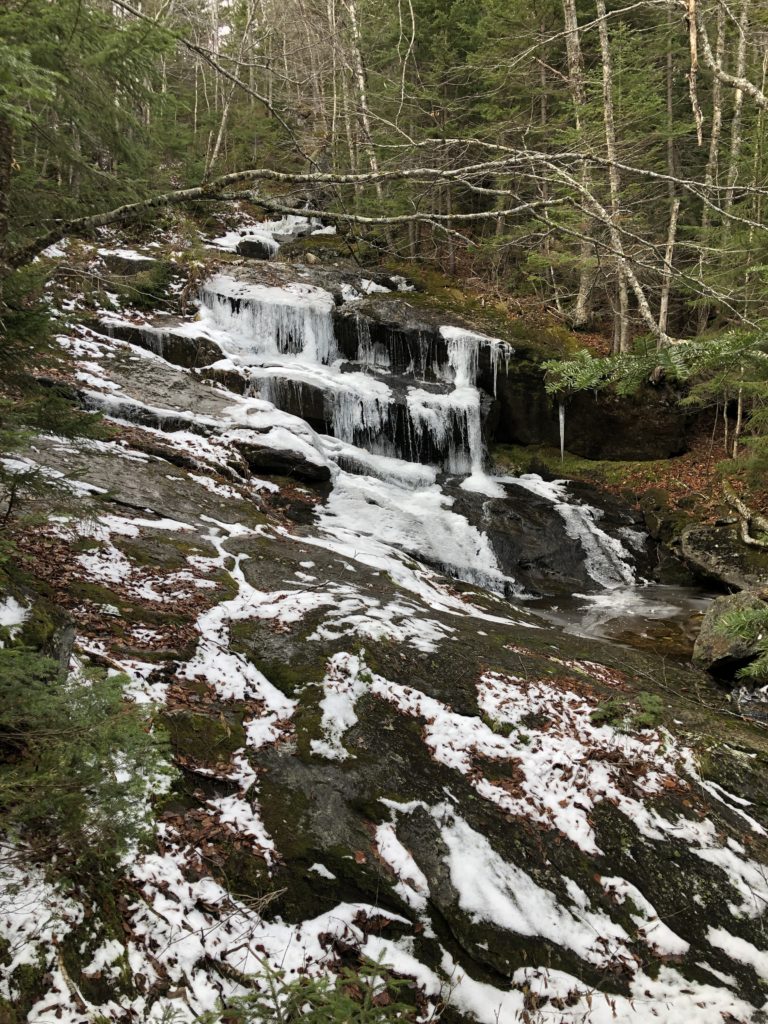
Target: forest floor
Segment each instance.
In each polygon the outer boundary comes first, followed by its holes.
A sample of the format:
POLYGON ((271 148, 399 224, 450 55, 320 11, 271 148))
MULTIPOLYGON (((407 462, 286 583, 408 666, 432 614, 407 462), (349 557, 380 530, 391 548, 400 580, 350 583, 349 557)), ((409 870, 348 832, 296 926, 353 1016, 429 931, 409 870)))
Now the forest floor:
POLYGON ((734 461, 723 458, 722 427, 715 438, 704 428, 691 438, 689 450, 680 456, 664 460, 636 461, 590 460, 566 452, 563 460, 556 448, 540 445, 525 446, 505 445, 495 446, 492 453, 495 466, 506 471, 512 467, 524 472, 539 472, 582 481, 598 486, 641 508, 649 496, 673 516, 710 523, 732 514, 723 500, 722 482, 726 473, 754 510, 768 512, 768 480, 748 480, 743 473, 733 480, 734 461))

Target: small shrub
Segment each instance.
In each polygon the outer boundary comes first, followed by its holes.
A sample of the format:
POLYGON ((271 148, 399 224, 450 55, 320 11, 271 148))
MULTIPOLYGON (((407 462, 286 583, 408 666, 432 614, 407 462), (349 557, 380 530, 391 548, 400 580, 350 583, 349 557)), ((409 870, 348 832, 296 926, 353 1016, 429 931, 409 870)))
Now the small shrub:
POLYGON ((53 864, 58 875, 73 879, 87 879, 90 884, 113 875, 122 859, 151 835, 148 791, 167 771, 166 740, 145 716, 146 709, 124 702, 125 677, 96 670, 77 676, 63 677, 57 662, 27 647, 0 648, 0 830, 13 840, 21 835, 40 860, 53 864))
POLYGON ((170 294, 170 287, 178 273, 177 268, 169 262, 159 261, 156 265, 133 276, 127 281, 114 282, 114 286, 117 293, 125 303, 136 309, 148 311, 154 310, 159 306, 167 306, 170 294))
POLYGON ((756 607, 732 612, 724 616, 718 625, 719 630, 729 636, 739 638, 751 645, 755 655, 754 659, 737 673, 738 678, 763 686, 768 680, 768 604, 765 609, 756 607))
POLYGON ((392 1022, 415 1022, 418 1016, 415 1007, 399 1000, 400 994, 410 983, 401 979, 382 979, 387 969, 378 964, 367 964, 356 970, 345 967, 337 975, 318 977, 301 976, 288 981, 285 971, 265 965, 263 990, 229 1000, 216 1011, 205 1015, 200 1024, 293 1024, 300 1021, 304 1024, 388 1024, 392 1022))

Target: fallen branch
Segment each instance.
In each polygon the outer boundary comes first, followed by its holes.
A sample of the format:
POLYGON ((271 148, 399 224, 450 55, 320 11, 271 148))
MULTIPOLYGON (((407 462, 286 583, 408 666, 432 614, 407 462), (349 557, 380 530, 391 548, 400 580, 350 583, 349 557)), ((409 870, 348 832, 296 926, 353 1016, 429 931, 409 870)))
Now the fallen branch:
POLYGON ((739 496, 729 482, 725 481, 723 485, 723 492, 726 501, 738 515, 740 537, 745 545, 768 549, 768 518, 759 513, 753 512, 739 496), (766 535, 766 537, 756 537, 753 531, 766 535))

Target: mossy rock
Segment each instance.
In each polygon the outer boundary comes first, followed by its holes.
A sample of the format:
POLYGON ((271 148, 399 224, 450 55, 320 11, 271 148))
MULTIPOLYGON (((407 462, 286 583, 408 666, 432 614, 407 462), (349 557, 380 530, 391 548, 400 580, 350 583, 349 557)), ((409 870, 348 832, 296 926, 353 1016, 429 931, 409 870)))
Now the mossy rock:
POLYGON ((726 628, 725 622, 728 616, 744 612, 757 612, 768 615, 768 604, 753 592, 745 591, 719 597, 707 611, 694 647, 693 658, 697 664, 721 678, 733 679, 736 673, 757 657, 759 653, 754 641, 726 628))
POLYGON ((765 587, 768 583, 768 550, 746 545, 741 541, 737 525, 729 523, 721 523, 713 525, 691 525, 684 530, 681 536, 681 551, 685 559, 702 575, 726 587, 742 590, 765 587))
POLYGON ((210 763, 228 762, 234 753, 245 745, 245 732, 242 712, 228 706, 226 710, 202 712, 195 712, 187 710, 168 710, 161 715, 161 722, 167 730, 173 750, 178 755, 192 758, 195 762, 210 763))
POLYGON ((313 234, 281 245, 277 258, 281 260, 304 262, 309 254, 321 263, 353 260, 365 266, 374 266, 378 262, 379 254, 378 250, 367 242, 351 238, 343 234, 313 234))
POLYGON ((415 284, 416 291, 408 293, 408 301, 425 311, 446 312, 462 319, 469 328, 512 342, 519 356, 536 360, 573 355, 581 346, 577 335, 554 322, 548 325, 534 324, 522 317, 513 314, 502 301, 489 301, 486 295, 473 295, 461 286, 457 280, 429 267, 416 263, 403 266, 392 263, 386 265, 386 270, 405 276, 415 284))

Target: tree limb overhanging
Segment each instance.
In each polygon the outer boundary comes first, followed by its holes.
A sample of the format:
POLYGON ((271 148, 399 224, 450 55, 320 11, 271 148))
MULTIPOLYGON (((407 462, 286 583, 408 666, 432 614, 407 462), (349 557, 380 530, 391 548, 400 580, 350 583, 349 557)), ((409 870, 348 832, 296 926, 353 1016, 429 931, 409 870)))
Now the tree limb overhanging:
POLYGON ((748 78, 742 75, 732 75, 723 68, 722 63, 717 61, 710 42, 704 15, 700 6, 694 3, 695 13, 695 20, 698 36, 707 66, 718 80, 732 88, 740 91, 749 96, 759 108, 768 108, 768 95, 748 78))
MULTIPOLYGON (((419 28, 429 13, 397 4, 398 45, 389 66, 367 8, 353 0, 307 5, 301 0, 245 0, 238 5, 212 0, 202 16, 194 5, 168 0, 158 2, 71 0, 82 13, 116 11, 117 46, 151 36, 150 57, 161 49, 162 91, 194 87, 194 133, 198 132, 198 104, 208 119, 199 136, 206 169, 173 155, 157 174, 126 180, 141 199, 86 214, 100 203, 88 192, 72 202, 49 202, 35 239, 19 214, 4 245, 0 210, 1 275, 21 267, 66 235, 84 235, 111 224, 124 224, 167 206, 244 198, 273 213, 316 215, 339 225, 386 228, 387 246, 417 253, 420 238, 451 268, 460 242, 476 268, 498 263, 526 277, 529 254, 555 295, 553 301, 574 326, 613 313, 619 349, 630 347, 632 323, 667 347, 719 316, 754 325, 762 312, 755 271, 735 283, 723 242, 746 265, 757 267, 768 196, 765 173, 740 139, 759 136, 760 111, 768 108, 765 62, 760 83, 754 0, 741 0, 731 12, 725 0, 626 0, 610 9, 600 0, 586 6, 565 0, 529 15, 526 35, 480 60, 449 64, 432 80, 427 60, 431 40, 419 28), (665 126, 670 140, 645 137, 633 128, 632 93, 621 48, 642 37, 655 45, 656 66, 691 63, 688 80, 666 74, 673 105, 665 126), (710 126, 710 158, 705 172, 675 154, 675 140, 710 126), (306 171, 281 171, 286 150, 301 157, 306 171), (713 159, 730 133, 727 171, 713 159), (275 121, 277 143, 254 125, 275 121), (483 96, 483 72, 502 75, 483 96), (223 164, 241 169, 201 182, 223 164), (593 92, 602 77, 603 109, 596 109, 593 92), (168 190, 167 177, 199 184, 168 190), (697 326, 685 323, 686 307, 693 308, 697 326), (723 85, 735 90, 732 114, 723 85), (487 111, 499 100, 490 130, 487 111), (558 150, 552 139, 574 139, 558 150), (57 218, 57 209, 82 211, 57 218), (160 182, 153 196, 146 178, 160 182), (656 212, 663 191, 664 217, 656 212), (690 102, 695 118, 684 116, 690 102)), ((71 153, 68 175, 100 174, 98 195, 126 194, 111 167, 104 171, 87 145, 71 153)), ((53 148, 62 132, 80 128, 60 117, 40 126, 28 121, 30 137, 53 148)), ((66 195, 66 168, 45 166, 50 196, 66 195)), ((135 67, 123 90, 134 89, 135 67)), ((10 0, 23 6, 46 0, 10 0)))

